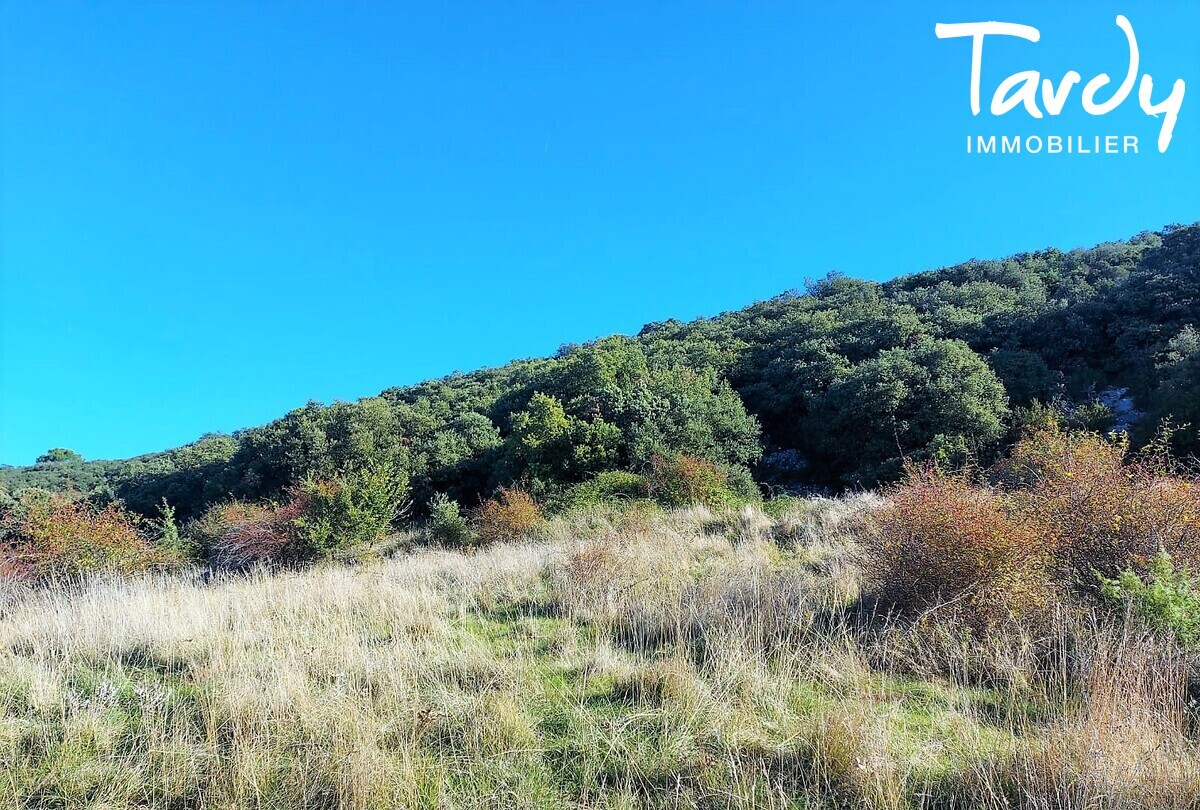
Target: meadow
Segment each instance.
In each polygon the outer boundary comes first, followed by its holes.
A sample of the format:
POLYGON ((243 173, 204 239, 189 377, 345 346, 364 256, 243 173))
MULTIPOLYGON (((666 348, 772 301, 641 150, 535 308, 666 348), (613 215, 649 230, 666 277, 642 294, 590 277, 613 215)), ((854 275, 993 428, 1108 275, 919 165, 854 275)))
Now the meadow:
POLYGON ((839 498, 782 499, 760 506, 661 509, 643 502, 597 504, 555 517, 521 541, 456 552, 424 547, 416 529, 392 542, 412 548, 375 560, 203 577, 192 571, 91 577, 45 585, 7 579, 0 601, 0 807, 17 807, 838 808, 1179 808, 1200 806, 1200 758, 1188 688, 1192 662, 1181 645, 1126 614, 1058 600, 1033 622, 994 621, 977 634, 952 615, 954 597, 900 618, 869 597, 876 566, 869 553, 888 503, 875 494, 839 498))

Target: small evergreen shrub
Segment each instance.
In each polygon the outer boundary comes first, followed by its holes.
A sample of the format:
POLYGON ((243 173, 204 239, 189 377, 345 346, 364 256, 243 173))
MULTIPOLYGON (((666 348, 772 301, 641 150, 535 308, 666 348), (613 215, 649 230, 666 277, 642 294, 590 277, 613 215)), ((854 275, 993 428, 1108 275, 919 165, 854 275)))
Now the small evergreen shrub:
POLYGON ((292 501, 297 513, 293 520, 295 529, 295 545, 292 556, 302 561, 331 556, 337 553, 367 546, 379 540, 386 534, 392 523, 404 510, 404 499, 407 489, 407 475, 395 472, 389 465, 370 465, 327 478, 308 477, 292 490, 292 501))
POLYGON ((1064 426, 1071 430, 1091 432, 1102 434, 1110 430, 1114 422, 1113 410, 1100 401, 1089 401, 1070 409, 1064 418, 1064 426))
POLYGON ((743 505, 749 503, 761 506, 763 499, 762 491, 748 468, 740 466, 722 468, 726 475, 726 487, 732 495, 735 505, 743 505))
POLYGON ((1127 569, 1114 579, 1099 576, 1102 597, 1110 602, 1125 607, 1137 618, 1155 630, 1172 634, 1183 648, 1200 649, 1200 578, 1186 567, 1176 567, 1169 554, 1160 551, 1153 559, 1143 577, 1131 569, 1127 569))
POLYGON ((600 473, 593 478, 570 488, 560 499, 560 505, 565 508, 574 508, 592 506, 615 500, 631 500, 645 497, 646 480, 636 473, 620 470, 613 470, 600 473))
POLYGON ((486 544, 518 540, 543 525, 545 521, 541 509, 529 493, 517 488, 501 488, 494 497, 484 502, 476 511, 474 518, 476 531, 481 541, 486 544))
POLYGON ((776 520, 799 513, 805 512, 808 507, 808 499, 785 493, 771 497, 765 500, 762 507, 764 513, 769 517, 776 520))
POLYGON ((430 539, 434 542, 449 548, 465 547, 474 543, 475 536, 457 501, 442 493, 436 493, 429 502, 428 507, 429 512, 428 531, 430 539))
POLYGON ((197 556, 197 547, 183 535, 176 517, 176 511, 164 497, 159 508, 159 518, 154 524, 158 531, 158 544, 164 551, 177 556, 182 559, 196 560, 197 556))

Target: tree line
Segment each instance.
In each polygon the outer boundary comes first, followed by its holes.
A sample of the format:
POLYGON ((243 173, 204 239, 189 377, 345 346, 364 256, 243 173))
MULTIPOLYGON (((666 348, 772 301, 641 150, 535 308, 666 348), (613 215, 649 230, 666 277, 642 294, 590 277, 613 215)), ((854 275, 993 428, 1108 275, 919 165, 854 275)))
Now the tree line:
POLYGON ((698 459, 718 470, 735 492, 873 486, 899 477, 905 460, 936 459, 946 463, 997 457, 1049 410, 1093 428, 1111 427, 1115 416, 1099 395, 1120 388, 1134 405, 1131 432, 1134 443, 1147 441, 1167 419, 1176 453, 1200 450, 1200 224, 1172 227, 1084 250, 1047 250, 991 261, 976 260, 879 283, 832 275, 743 309, 687 323, 672 320, 648 325, 637 334, 562 347, 555 355, 391 389, 355 402, 309 403, 264 426, 203 437, 186 446, 121 461, 86 461, 62 447, 49 451, 32 466, 0 469, 1 498, 30 487, 79 492, 98 502, 119 500, 138 513, 157 515, 165 502, 184 520, 225 499, 270 500, 307 478, 332 478, 383 466, 403 477, 417 510, 441 496, 469 505, 511 487, 551 501, 581 487, 627 486, 620 473, 645 474, 665 459, 698 459))

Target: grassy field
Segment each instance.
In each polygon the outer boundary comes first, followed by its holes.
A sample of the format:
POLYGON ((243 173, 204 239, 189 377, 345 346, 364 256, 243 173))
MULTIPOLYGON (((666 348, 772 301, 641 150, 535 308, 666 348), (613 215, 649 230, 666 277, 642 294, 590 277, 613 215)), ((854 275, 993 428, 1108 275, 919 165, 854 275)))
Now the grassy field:
POLYGON ((0 806, 4 807, 723 808, 881 807, 1200 808, 1200 756, 1190 728, 1186 663, 1174 651, 1125 628, 1074 612, 1037 636, 1014 631, 972 641, 930 616, 914 625, 891 622, 864 606, 855 539, 877 500, 795 501, 782 513, 597 509, 554 521, 537 541, 462 554, 425 549, 368 564, 236 577, 209 583, 183 575, 92 582, 46 589, 10 585, 0 596, 0 806))

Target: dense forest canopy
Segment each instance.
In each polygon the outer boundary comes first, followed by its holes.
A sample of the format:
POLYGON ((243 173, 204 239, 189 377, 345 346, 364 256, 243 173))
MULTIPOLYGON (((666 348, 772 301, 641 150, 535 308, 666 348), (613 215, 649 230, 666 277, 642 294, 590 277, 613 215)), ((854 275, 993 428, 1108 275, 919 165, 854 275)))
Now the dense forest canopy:
POLYGON ((154 515, 165 500, 184 518, 223 498, 271 499, 307 475, 330 475, 382 462, 406 475, 418 506, 438 492, 471 504, 514 482, 537 496, 549 496, 616 470, 643 471, 656 459, 684 454, 718 464, 738 485, 788 488, 867 486, 897 477, 905 458, 983 459, 1003 450, 1044 402, 1095 427, 1116 418, 1113 401, 1126 402, 1134 441, 1144 441, 1169 417, 1177 451, 1196 452, 1200 411, 1200 225, 1178 226, 1085 250, 1047 250, 994 261, 974 261, 878 283, 831 275, 794 292, 711 318, 649 324, 635 337, 616 336, 561 348, 556 355, 392 389, 354 403, 308 404, 271 423, 228 435, 208 435, 187 446, 122 461, 88 461, 64 447, 50 450, 31 467, 0 469, 0 496, 28 487, 77 491, 98 500, 119 499, 137 511, 154 515))

